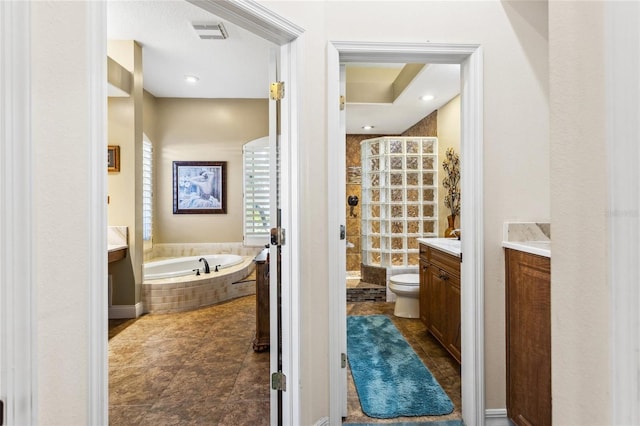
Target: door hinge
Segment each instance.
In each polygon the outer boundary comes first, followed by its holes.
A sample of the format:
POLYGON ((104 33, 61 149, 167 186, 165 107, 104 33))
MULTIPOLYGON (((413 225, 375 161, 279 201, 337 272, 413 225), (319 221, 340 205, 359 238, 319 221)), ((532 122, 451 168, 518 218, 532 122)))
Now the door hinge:
POLYGON ((271 380, 271 386, 273 390, 286 391, 286 376, 280 371, 272 373, 271 380))
POLYGON ((345 353, 341 353, 341 368, 346 368, 347 362, 347 355, 345 353))
POLYGON ((345 97, 344 95, 340 95, 340 100, 339 98, 340 106, 340 110, 344 110, 345 108, 345 97))
POLYGON ((284 92, 285 88, 284 86, 284 82, 273 82, 270 86, 270 96, 272 100, 274 100, 278 101, 283 99, 284 97, 284 92))
POLYGON ((271 233, 271 245, 282 246, 285 244, 285 229, 278 227, 274 228, 271 228, 270 235, 271 233))

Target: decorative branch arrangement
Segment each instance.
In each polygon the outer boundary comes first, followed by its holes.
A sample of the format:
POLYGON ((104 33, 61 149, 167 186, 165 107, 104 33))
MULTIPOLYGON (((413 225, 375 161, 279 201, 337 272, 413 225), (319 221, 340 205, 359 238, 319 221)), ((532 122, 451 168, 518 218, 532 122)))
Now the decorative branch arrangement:
POLYGON ((444 201, 445 206, 451 211, 451 216, 455 217, 459 215, 460 211, 460 188, 459 184, 460 180, 460 165, 459 156, 452 148, 448 148, 445 154, 446 158, 443 162, 443 167, 446 175, 443 179, 443 186, 447 192, 444 201))

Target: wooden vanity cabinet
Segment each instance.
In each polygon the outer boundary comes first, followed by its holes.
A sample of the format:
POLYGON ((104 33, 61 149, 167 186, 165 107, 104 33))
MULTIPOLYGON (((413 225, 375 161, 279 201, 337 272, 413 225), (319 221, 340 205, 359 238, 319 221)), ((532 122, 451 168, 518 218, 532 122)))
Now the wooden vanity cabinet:
POLYGON ((421 244, 420 249, 420 318, 426 325, 428 330, 459 363, 461 362, 461 324, 460 301, 460 258, 440 250, 421 244))
POLYGON ((507 407, 508 417, 517 425, 531 425, 544 426, 552 424, 551 402, 551 327, 550 304, 550 258, 506 248, 505 252, 506 274, 506 344, 507 366, 507 407))
POLYGON ((270 303, 269 268, 268 249, 264 249, 254 260, 256 267, 256 335, 253 341, 253 349, 257 352, 268 350, 270 346, 270 303))

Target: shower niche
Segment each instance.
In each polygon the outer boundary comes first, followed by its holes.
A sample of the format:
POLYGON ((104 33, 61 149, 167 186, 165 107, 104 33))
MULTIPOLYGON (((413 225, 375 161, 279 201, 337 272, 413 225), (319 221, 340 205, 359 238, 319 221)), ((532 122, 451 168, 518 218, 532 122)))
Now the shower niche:
POLYGON ((437 137, 380 137, 361 141, 362 181, 362 232, 362 267, 364 276, 366 267, 382 268, 387 269, 417 267, 419 263, 419 247, 416 237, 437 237, 438 227, 438 162, 437 137))

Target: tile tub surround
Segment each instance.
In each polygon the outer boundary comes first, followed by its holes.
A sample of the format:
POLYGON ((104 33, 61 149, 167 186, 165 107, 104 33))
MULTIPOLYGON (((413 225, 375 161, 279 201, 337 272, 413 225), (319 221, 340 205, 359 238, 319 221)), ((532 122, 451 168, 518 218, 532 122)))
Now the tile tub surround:
POLYGON ((551 257, 551 232, 549 223, 527 222, 505 222, 503 229, 503 247, 517 250, 545 257, 551 257))
POLYGON ((168 313, 192 310, 248 295, 255 294, 255 280, 242 281, 255 270, 254 256, 245 256, 242 263, 226 268, 219 272, 211 272, 210 274, 192 275, 145 281, 142 285, 142 296, 147 313, 168 313))
POLYGON ((210 254, 234 254, 242 256, 246 256, 255 257, 263 250, 264 246, 246 246, 241 242, 229 242, 227 243, 156 243, 150 251, 145 252, 144 259, 145 262, 170 258, 205 255, 210 254))

